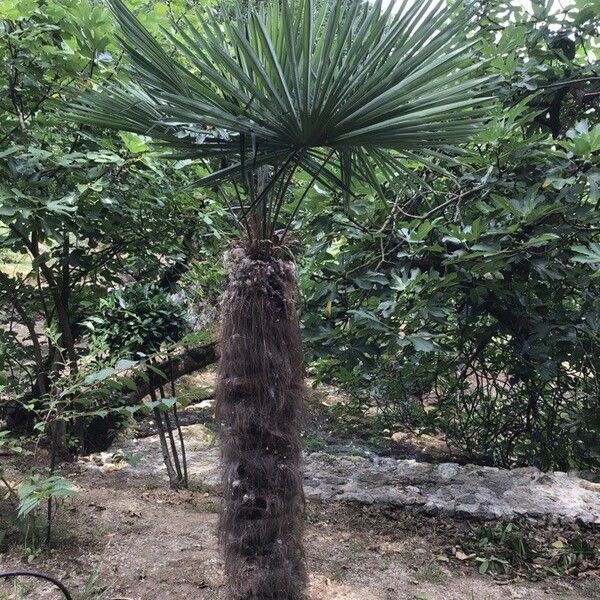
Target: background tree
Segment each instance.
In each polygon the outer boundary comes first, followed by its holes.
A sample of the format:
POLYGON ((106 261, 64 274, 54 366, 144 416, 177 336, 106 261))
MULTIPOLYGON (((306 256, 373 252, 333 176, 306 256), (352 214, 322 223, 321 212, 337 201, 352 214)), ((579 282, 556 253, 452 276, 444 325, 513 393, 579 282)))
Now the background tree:
POLYGON ((598 464, 598 277, 598 178, 599 144, 598 13, 593 2, 579 2, 565 9, 535 3, 532 11, 502 3, 485 3, 480 14, 484 42, 477 50, 505 80, 498 91, 502 104, 492 111, 487 128, 472 140, 476 153, 447 166, 452 178, 422 166, 416 172, 427 185, 405 194, 387 193, 393 206, 391 216, 386 202, 351 202, 348 216, 333 221, 322 215, 329 198, 315 192, 299 213, 296 226, 313 233, 304 269, 305 325, 316 374, 355 389, 355 401, 334 416, 381 447, 390 433, 409 430, 444 436, 453 448, 473 461, 504 466, 535 465, 544 469, 597 468, 598 464), (373 398, 379 411, 375 418, 366 416, 373 413, 373 398))
MULTIPOLYGON (((3 324, 4 368, 11 378, 5 392, 11 399, 0 407, 0 414, 9 412, 11 426, 33 425, 34 415, 15 400, 40 398, 50 392, 59 377, 77 373, 83 361, 90 360, 85 321, 108 290, 132 281, 153 282, 171 291, 182 274, 216 241, 213 223, 221 218, 222 210, 205 195, 192 197, 180 190, 195 176, 187 161, 166 164, 150 154, 147 142, 140 136, 103 131, 65 121, 62 102, 69 102, 87 87, 116 77, 120 51, 114 44, 113 24, 106 9, 89 2, 62 0, 50 3, 13 1, 1 4, 0 87, 4 90, 0 120, 0 254, 3 264, 0 270, 0 319, 3 324), (203 214, 198 215, 198 206, 204 204, 203 214)), ((164 21, 165 13, 148 9, 145 17, 149 25, 164 21)), ((171 3, 175 17, 187 4, 171 3)))
MULTIPOLYGON (((16 484, 2 476, 1 485, 34 553, 50 541, 53 500, 73 491, 67 481, 53 474, 58 455, 103 450, 112 442, 115 432, 132 418, 147 393, 165 395, 162 377, 146 375, 144 362, 154 358, 135 356, 142 366, 124 377, 123 365, 133 365, 133 360, 121 360, 125 349, 100 342, 103 297, 114 300, 121 290, 153 285, 160 289, 144 307, 146 315, 136 315, 135 328, 127 318, 110 324, 111 333, 130 347, 152 328, 153 342, 144 349, 158 351, 172 341, 160 331, 161 318, 173 330, 171 321, 185 311, 187 321, 197 302, 206 303, 204 281, 213 281, 216 268, 205 261, 220 244, 228 229, 222 209, 211 197, 211 191, 191 195, 181 191, 196 175, 190 161, 166 163, 157 159, 142 136, 78 126, 64 119, 64 105, 92 85, 116 78, 121 51, 114 41, 114 25, 105 6, 90 0, 5 0, 0 3, 0 311, 0 429, 0 454, 25 452, 30 446, 40 450, 31 470, 26 468, 16 484), (202 282, 187 286, 188 270, 202 273, 202 282), (177 291, 177 307, 165 296, 177 291), (42 466, 49 445, 48 469, 42 466)), ((214 361, 214 347, 205 339, 162 358, 159 366, 175 378, 214 361)), ((156 28, 167 23, 167 14, 175 20, 197 3, 192 0, 172 0, 168 6, 148 0, 139 0, 147 27, 156 28)), ((154 401, 161 419, 176 411, 174 397, 154 401)), ((1 458, 0 471, 4 476, 5 458, 1 458)), ((164 434, 173 439, 169 426, 164 434)))
POLYGON ((384 11, 379 2, 371 5, 359 1, 323 3, 317 10, 311 0, 263 4, 246 18, 217 20, 211 10, 199 15, 197 25, 183 17, 175 34, 165 36, 179 49, 180 57, 172 58, 119 0, 110 2, 122 30, 122 41, 131 61, 130 83, 116 83, 85 97, 72 111, 81 122, 149 135, 178 156, 203 161, 210 172, 197 183, 219 187, 244 236, 228 253, 229 285, 224 297, 216 412, 222 423, 224 503, 221 528, 230 598, 305 598, 305 577, 301 538, 303 506, 298 419, 301 408, 303 371, 299 324, 295 307, 296 273, 287 232, 300 204, 315 181, 350 198, 353 178, 365 182, 381 193, 384 179, 391 187, 412 173, 404 160, 424 161, 433 166, 451 144, 467 139, 480 127, 489 104, 485 89, 487 78, 476 76, 481 64, 474 62, 470 50, 476 42, 467 38, 473 23, 472 14, 458 6, 448 9, 415 3, 396 14, 394 2, 384 11), (297 195, 292 193, 291 181, 297 171, 305 172, 309 179, 297 195))

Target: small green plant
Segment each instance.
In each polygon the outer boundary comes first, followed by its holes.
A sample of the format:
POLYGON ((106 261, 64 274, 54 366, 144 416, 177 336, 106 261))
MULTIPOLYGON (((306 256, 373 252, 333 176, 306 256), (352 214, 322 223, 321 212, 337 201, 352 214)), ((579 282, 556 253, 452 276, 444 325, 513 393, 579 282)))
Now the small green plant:
MULTIPOLYGON (((42 543, 49 540, 50 525, 48 517, 52 515, 49 509, 57 499, 64 498, 74 495, 76 491, 71 481, 63 477, 52 474, 48 475, 32 470, 20 476, 19 481, 12 481, 8 476, 4 467, 0 462, 0 483, 4 489, 4 499, 8 501, 12 507, 12 513, 8 518, 21 534, 28 563, 34 561, 41 551, 42 543)), ((10 437, 8 431, 0 431, 0 451, 13 455, 23 455, 27 453, 21 441, 10 437)), ((0 543, 6 534, 0 529, 0 543)))
POLYGON ((187 329, 184 309, 178 304, 162 289, 153 285, 139 285, 135 284, 116 291, 101 302, 96 313, 88 318, 86 324, 92 332, 91 345, 100 355, 107 354, 112 358, 131 359, 149 358, 145 364, 153 413, 158 430, 163 456, 172 488, 187 487, 188 480, 184 441, 177 411, 174 379, 170 378, 168 373, 159 369, 153 356, 166 346, 180 341, 187 329), (179 448, 172 431, 175 427, 179 438, 179 448), (171 382, 171 396, 167 392, 165 383, 171 382))
POLYGON ((38 474, 33 474, 29 478, 22 481, 18 488, 19 503, 17 509, 17 514, 18 518, 23 519, 33 514, 36 509, 43 503, 47 501, 51 498, 63 498, 72 496, 75 492, 72 482, 60 476, 53 475, 45 478, 38 474))
POLYGON ((417 573, 417 577, 419 581, 436 584, 441 583, 444 579, 444 573, 438 562, 434 561, 430 561, 421 567, 417 573))
POLYGON ((45 477, 41 474, 32 472, 23 478, 17 486, 18 503, 16 507, 16 517, 15 521, 23 537, 25 545, 28 562, 33 562, 41 553, 43 541, 49 542, 50 524, 48 520, 49 513, 46 508, 58 499, 73 496, 75 492, 72 482, 62 477, 54 475, 45 477))
POLYGON ((581 537, 577 537, 567 542, 562 540, 555 540, 551 545, 550 556, 545 559, 541 564, 550 574, 560 576, 571 573, 575 570, 586 560, 591 560, 598 556, 598 550, 588 541, 581 537))
POLYGON ((508 572, 509 566, 509 562, 501 558, 492 555, 485 558, 481 557, 477 557, 476 560, 479 564, 479 572, 482 574, 504 574, 508 572))
POLYGON ((491 546, 497 546, 507 551, 513 559, 519 562, 526 563, 532 560, 533 554, 530 546, 526 539, 523 531, 517 524, 510 522, 505 525, 483 526, 479 531, 479 547, 484 548, 491 546))
POLYGON ((316 434, 312 433, 307 433, 303 439, 303 443, 305 451, 309 453, 324 451, 327 447, 327 442, 320 436, 316 434))
POLYGON ((559 577, 586 570, 593 566, 599 555, 598 549, 594 544, 593 538, 587 538, 582 530, 575 534, 567 530, 554 537, 552 531, 537 530, 536 535, 532 535, 526 523, 507 522, 509 523, 486 524, 472 529, 470 540, 464 540, 464 546, 470 554, 467 558, 474 558, 478 564, 480 573, 494 575, 505 575, 512 571, 538 577, 543 573, 559 577))
POLYGON ((92 600, 98 597, 101 592, 99 585, 100 571, 100 567, 96 567, 87 579, 85 583, 82 591, 76 596, 76 600, 92 600))
POLYGON ((8 582, 6 587, 11 587, 10 592, 5 590, 0 590, 0 600, 26 600, 28 590, 16 577, 9 585, 8 582))
POLYGON ((365 551, 365 545, 360 541, 355 539, 351 539, 349 542, 348 546, 350 551, 354 554, 359 554, 365 551))

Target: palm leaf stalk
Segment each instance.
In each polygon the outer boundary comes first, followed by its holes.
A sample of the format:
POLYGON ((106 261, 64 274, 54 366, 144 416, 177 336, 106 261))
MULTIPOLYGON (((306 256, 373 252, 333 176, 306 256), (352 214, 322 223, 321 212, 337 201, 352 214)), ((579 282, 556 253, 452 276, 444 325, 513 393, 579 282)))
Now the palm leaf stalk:
POLYGON ((474 17, 461 3, 392 1, 385 10, 380 0, 370 3, 359 0, 294 0, 266 1, 248 15, 229 15, 206 8, 193 19, 184 18, 163 36, 178 56, 167 53, 120 0, 108 0, 120 27, 120 39, 130 59, 129 79, 86 94, 70 111, 79 122, 147 135, 174 157, 195 159, 207 167, 207 174, 195 183, 219 189, 241 229, 240 240, 226 255, 230 279, 223 303, 217 393, 217 414, 222 426, 223 507, 219 535, 224 551, 228 596, 231 600, 300 600, 307 596, 302 536, 304 506, 300 460, 299 416, 302 410, 303 366, 300 330, 295 303, 297 284, 294 264, 285 242, 287 231, 310 186, 316 182, 337 193, 351 194, 356 178, 380 190, 382 178, 390 184, 414 177, 406 162, 420 161, 433 167, 459 143, 469 140, 483 125, 492 100, 494 83, 482 73, 482 64, 474 58, 474 17), (299 197, 290 191, 296 173, 307 172, 310 183, 299 197))

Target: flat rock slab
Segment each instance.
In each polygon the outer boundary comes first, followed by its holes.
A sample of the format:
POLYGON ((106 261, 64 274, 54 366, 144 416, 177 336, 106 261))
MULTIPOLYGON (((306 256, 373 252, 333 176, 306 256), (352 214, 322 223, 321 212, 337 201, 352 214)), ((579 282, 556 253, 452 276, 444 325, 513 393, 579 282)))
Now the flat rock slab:
MULTIPOLYGON (((417 506, 428 512, 442 513, 490 519, 510 519, 518 516, 545 517, 595 524, 600 524, 600 485, 578 477, 575 473, 555 472, 545 473, 535 468, 505 469, 448 463, 437 464, 372 456, 338 455, 319 452, 305 456, 305 493, 309 499, 354 501, 359 503, 395 506, 417 506)), ((86 457, 86 462, 94 468, 104 470, 127 469, 134 475, 155 475, 166 477, 158 436, 126 441, 112 451, 86 457)), ((219 484, 218 458, 219 453, 214 436, 202 424, 183 427, 185 437, 190 479, 211 489, 219 484)))
POLYGON ((574 474, 561 472, 544 473, 535 468, 504 469, 451 463, 435 464, 381 457, 335 456, 318 453, 307 456, 305 488, 309 497, 350 500, 365 503, 376 503, 400 506, 417 505, 429 512, 439 512, 490 519, 508 519, 516 516, 551 517, 600 524, 600 485, 583 479, 574 474))

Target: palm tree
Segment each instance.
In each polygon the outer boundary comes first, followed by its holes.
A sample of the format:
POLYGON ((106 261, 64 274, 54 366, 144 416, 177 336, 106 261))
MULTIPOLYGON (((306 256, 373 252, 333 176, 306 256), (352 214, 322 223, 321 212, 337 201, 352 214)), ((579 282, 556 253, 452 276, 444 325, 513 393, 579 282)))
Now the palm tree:
POLYGON ((302 542, 304 503, 300 462, 299 418, 303 394, 303 365, 300 328, 295 304, 296 274, 287 232, 307 191, 316 181, 336 193, 351 194, 355 178, 376 186, 412 177, 407 160, 433 165, 457 143, 468 140, 484 121, 492 93, 489 79, 477 75, 482 65, 472 56, 474 16, 459 3, 448 9, 445 2, 392 2, 385 11, 380 0, 372 4, 358 0, 282 0, 262 3, 247 15, 204 9, 192 20, 186 17, 174 25, 175 34, 163 32, 178 56, 168 53, 119 0, 109 0, 121 30, 121 41, 130 59, 129 79, 85 95, 72 112, 82 122, 151 136, 174 156, 196 159, 206 166, 208 174, 196 183, 218 189, 241 230, 239 240, 225 256, 230 280, 223 299, 216 411, 222 426, 223 507, 220 523, 220 538, 224 552, 228 597, 237 600, 298 600, 306 597, 306 578, 302 542), (299 196, 289 191, 298 172, 308 173, 309 184, 299 196))

